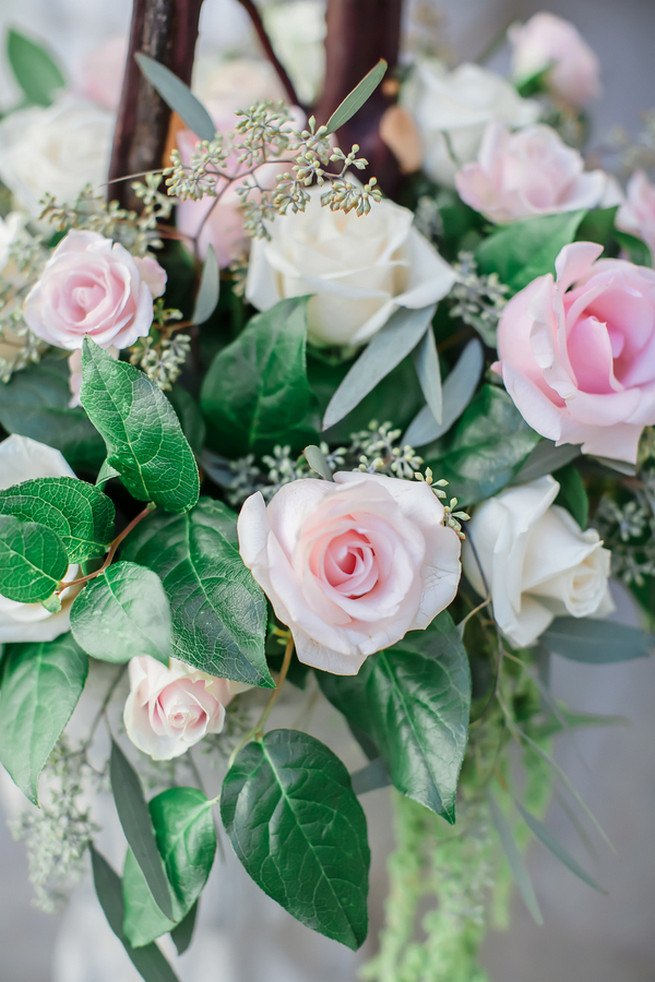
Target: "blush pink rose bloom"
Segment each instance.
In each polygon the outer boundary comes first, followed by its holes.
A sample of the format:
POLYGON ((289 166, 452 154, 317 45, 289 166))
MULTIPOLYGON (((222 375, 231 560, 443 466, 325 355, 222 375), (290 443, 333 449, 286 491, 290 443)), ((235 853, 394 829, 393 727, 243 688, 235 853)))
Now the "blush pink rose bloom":
POLYGON ((524 418, 538 433, 561 444, 581 444, 584 452, 635 463, 642 427, 655 424, 655 271, 618 259, 597 260, 603 246, 579 241, 563 248, 556 259, 556 281, 551 274, 539 277, 509 301, 503 312, 498 329, 499 361, 494 367, 501 372, 506 389, 524 418))
POLYGON ((335 473, 334 482, 303 478, 280 488, 267 507, 260 492, 245 501, 237 521, 241 556, 270 600, 280 621, 290 627, 299 661, 338 675, 355 675, 368 655, 391 646, 411 630, 424 629, 455 597, 460 577, 460 539, 452 529, 443 525, 444 507, 426 484, 358 472, 335 473))
POLYGON ((128 737, 136 747, 156 760, 166 760, 179 756, 210 733, 220 733, 224 725, 225 708, 235 693, 226 679, 210 676, 176 659, 171 659, 169 668, 149 655, 132 658, 129 665, 130 693, 125 704, 123 718, 128 737))
POLYGON ((631 176, 626 189, 626 199, 621 205, 616 216, 615 223, 617 228, 641 238, 648 246, 653 256, 655 256, 655 185, 649 181, 644 171, 638 170, 631 176))
POLYGON ((28 294, 24 306, 24 317, 31 331, 43 341, 60 348, 74 350, 81 347, 85 335, 90 335, 102 348, 116 347, 124 349, 149 332, 153 317, 153 298, 163 294, 166 282, 166 273, 153 257, 138 258, 133 256, 121 245, 95 232, 75 230, 68 232, 53 252, 39 280, 28 294))
POLYGON ((455 176, 456 188, 462 200, 493 222, 506 223, 528 217, 596 207, 601 203, 608 189, 608 176, 600 170, 584 173, 584 160, 576 150, 566 145, 551 127, 544 125, 527 127, 513 134, 501 123, 493 122, 486 129, 477 160, 464 166, 455 176))
POLYGON ((600 65, 597 57, 573 24, 548 12, 539 12, 522 25, 514 25, 507 34, 513 46, 512 70, 514 78, 521 81, 548 68, 545 80, 549 90, 556 96, 575 107, 580 107, 601 95, 600 74, 600 65))

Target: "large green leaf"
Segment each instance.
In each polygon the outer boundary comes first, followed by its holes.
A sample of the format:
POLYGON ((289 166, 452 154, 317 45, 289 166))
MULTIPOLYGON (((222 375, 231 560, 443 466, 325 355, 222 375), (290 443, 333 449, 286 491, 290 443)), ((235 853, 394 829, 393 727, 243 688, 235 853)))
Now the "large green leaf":
POLYGON ((428 464, 439 478, 444 478, 450 482, 449 493, 456 495, 460 503, 473 504, 498 492, 507 484, 540 439, 539 435, 525 422, 504 390, 486 384, 478 392, 443 445, 439 444, 424 453, 428 464))
POLYGON ((241 750, 224 781, 221 796, 221 815, 235 852, 254 881, 270 896, 305 925, 356 950, 366 938, 368 870, 370 858, 364 814, 351 786, 350 778, 342 762, 318 740, 297 730, 275 730, 241 750))
POLYGON ((94 886, 103 911, 112 930, 121 942, 134 966, 146 982, 180 982, 157 945, 153 944, 137 949, 130 944, 123 932, 124 913, 121 882, 120 878, 99 852, 92 845, 91 857, 94 886))
POLYGON ((113 564, 88 583, 74 601, 70 613, 71 628, 76 641, 88 654, 102 661, 124 663, 138 655, 148 655, 168 665, 171 647, 171 620, 169 604, 160 579, 152 570, 130 562, 119 562, 113 564))
POLYGON ((142 372, 126 362, 117 361, 87 337, 82 350, 83 375, 80 399, 91 421, 105 441, 107 448, 107 462, 118 470, 127 489, 138 500, 153 501, 166 511, 185 512, 197 502, 199 490, 199 474, 193 453, 182 431, 174 410, 160 389, 142 372))
POLYGON ((29 437, 60 450, 72 467, 93 470, 99 468, 105 455, 105 445, 82 408, 69 409, 71 394, 67 361, 55 355, 44 357, 39 363, 14 373, 8 383, 0 384, 0 423, 7 432, 29 437))
POLYGON ((467 743, 471 685, 467 653, 450 616, 443 611, 424 632, 412 632, 392 648, 367 658, 356 677, 340 677, 325 673, 318 673, 319 684, 329 700, 376 744, 394 785, 398 790, 441 815, 451 823, 455 821, 455 798, 458 778, 467 743))
POLYGON ((316 437, 316 428, 310 423, 315 401, 308 385, 306 363, 307 306, 309 297, 282 300, 269 310, 253 317, 239 337, 215 357, 205 377, 201 392, 201 404, 216 449, 228 456, 238 457, 250 451, 258 455, 270 451, 276 443, 285 443, 299 449, 316 437))
POLYGON ((85 684, 88 670, 88 659, 68 633, 52 641, 10 645, 5 650, 0 697, 0 760, 17 785, 32 802, 37 803, 37 786, 40 773, 76 706, 85 684))
POLYGON ((170 603, 172 618, 172 649, 175 656, 210 674, 256 685, 274 686, 265 659, 266 602, 263 594, 239 556, 235 516, 224 504, 203 497, 192 511, 182 516, 153 514, 130 535, 123 548, 122 556, 154 570, 161 579, 170 603))
POLYGON ((51 106, 57 90, 66 87, 66 81, 58 65, 47 51, 40 45, 14 29, 10 29, 7 38, 7 47, 8 61, 16 80, 29 103, 44 107, 51 106))
POLYGON ((10 515, 0 515, 0 594, 12 600, 25 603, 44 601, 53 594, 65 574, 69 564, 63 543, 55 533, 45 526, 34 522, 24 522, 10 515))
POLYGON ((200 790, 188 787, 175 787, 162 792, 150 801, 149 809, 158 848, 163 860, 171 890, 174 919, 170 920, 163 915, 154 901, 141 871, 131 851, 127 854, 123 879, 123 894, 125 909, 124 932, 131 944, 137 947, 151 942, 183 921, 201 894, 213 863, 216 846, 216 834, 211 810, 212 804, 200 790))
POLYGON ((47 527, 61 539, 70 563, 79 563, 86 559, 103 555, 106 551, 113 532, 115 510, 111 499, 94 486, 72 477, 50 477, 29 480, 0 492, 0 515, 11 515, 24 521, 33 521, 47 527))

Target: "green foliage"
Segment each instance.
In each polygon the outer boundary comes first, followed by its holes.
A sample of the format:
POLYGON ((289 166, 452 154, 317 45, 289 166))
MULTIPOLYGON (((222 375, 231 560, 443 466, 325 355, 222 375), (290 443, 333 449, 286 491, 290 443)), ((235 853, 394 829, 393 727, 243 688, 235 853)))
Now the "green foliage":
POLYGON ((88 668, 88 659, 68 633, 52 641, 10 645, 5 649, 0 696, 0 760, 16 784, 33 803, 37 804, 37 788, 39 776, 76 706, 85 684, 88 668))
POLYGON ((415 447, 421 447, 443 436, 462 414, 472 399, 478 384, 484 364, 484 355, 482 345, 474 338, 466 347, 443 383, 442 398, 443 409, 442 418, 439 424, 429 404, 423 408, 412 422, 403 437, 403 442, 415 447))
POLYGON ((10 515, 27 522, 34 521, 48 528, 59 537, 66 551, 69 563, 78 563, 87 559, 103 555, 106 551, 113 532, 115 510, 111 500, 94 486, 71 477, 49 477, 29 480, 0 492, 0 515, 10 515))
POLYGON ((88 583, 74 601, 70 613, 71 631, 81 648, 96 659, 123 664, 138 655, 148 655, 168 665, 171 646, 171 618, 168 600, 159 577, 151 570, 130 562, 119 562, 111 565, 88 583))
POLYGON ((492 496, 506 486, 541 437, 525 422, 504 390, 485 384, 475 396, 445 441, 425 450, 426 462, 440 478, 446 479, 450 485, 449 492, 456 495, 460 503, 473 504, 492 496))
POLYGON ((367 658, 356 677, 339 677, 319 672, 318 679, 323 692, 338 709, 374 742, 396 788, 453 823, 455 819, 455 798, 458 778, 467 743, 470 699, 470 678, 467 653, 449 614, 443 611, 424 632, 412 632, 390 649, 367 658))
POLYGON ((199 490, 199 476, 193 453, 183 434, 175 412, 161 391, 144 373, 124 362, 117 361, 87 337, 82 352, 83 375, 80 399, 91 421, 105 441, 107 448, 107 461, 119 471, 122 481, 133 496, 139 500, 153 501, 166 511, 185 512, 197 502, 199 490))
POLYGON ((570 660, 598 665, 619 662, 649 656, 655 643, 655 636, 646 633, 641 629, 611 621, 588 618, 559 617, 555 619, 541 636, 540 641, 546 648, 570 660))
POLYGON ((7 38, 7 55, 10 68, 28 103, 44 107, 50 106, 57 91, 66 86, 66 80, 59 67, 48 52, 42 47, 15 29, 10 29, 7 38))
POLYGON ((65 548, 60 538, 46 526, 35 522, 24 522, 10 515, 0 515, 0 593, 9 599, 25 603, 32 603, 47 600, 55 591, 69 566, 65 548))
POLYGON ((542 822, 529 812, 517 801, 516 806, 525 822, 533 833, 549 850, 554 855, 578 877, 594 889, 601 893, 608 892, 601 888, 596 882, 580 865, 562 845, 554 835, 542 822))
POLYGON ((171 71, 164 65, 140 52, 135 55, 140 70, 171 109, 179 115, 190 129, 201 139, 212 140, 215 132, 215 127, 209 113, 183 82, 171 71))
POLYGON ((220 292, 220 271, 216 255, 213 246, 209 245, 204 265, 191 319, 194 324, 203 324, 212 316, 218 304, 220 292))
POLYGON ((276 443, 291 444, 297 451, 317 436, 313 397, 308 385, 306 363, 307 308, 309 297, 281 301, 269 310, 254 317, 235 341, 218 353, 205 376, 201 392, 201 404, 215 448, 228 456, 239 456, 249 451, 259 455, 271 451, 276 443))
POLYGON ((128 537, 121 556, 152 569, 161 579, 170 604, 172 620, 172 653, 178 658, 212 675, 233 679, 251 684, 272 687, 273 682, 266 664, 264 649, 266 621, 266 604, 264 596, 240 558, 236 530, 236 517, 224 504, 203 497, 193 510, 182 516, 153 514, 128 537))
POLYGON ((326 128, 327 133, 333 133, 351 119, 368 100, 380 83, 386 72, 388 65, 384 59, 380 59, 376 64, 338 106, 327 121, 326 128))
POLYGON ((352 789, 347 771, 339 759, 317 739, 295 730, 274 730, 241 750, 224 780, 221 798, 221 815, 234 849, 250 876, 270 896, 305 925, 356 950, 366 938, 369 854, 364 813, 352 789))
POLYGON ((174 919, 170 920, 162 913, 153 899, 144 877, 131 851, 127 853, 123 878, 123 896, 125 908, 124 932, 130 943, 136 947, 147 944, 181 924, 194 907, 203 889, 212 866, 216 849, 216 835, 211 810, 212 804, 200 790, 188 787, 176 787, 165 790, 150 801, 149 810, 158 848, 163 860, 170 888, 174 919))
POLYGON ((589 499, 583 479, 578 469, 573 465, 568 465, 558 471, 557 477, 560 487, 555 503, 567 509, 583 531, 587 528, 589 516, 589 499))

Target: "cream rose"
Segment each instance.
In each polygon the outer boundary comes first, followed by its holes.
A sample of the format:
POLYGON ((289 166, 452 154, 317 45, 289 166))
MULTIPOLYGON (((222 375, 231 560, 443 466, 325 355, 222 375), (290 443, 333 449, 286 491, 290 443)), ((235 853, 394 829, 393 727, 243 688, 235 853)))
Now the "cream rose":
POLYGON ((610 552, 603 547, 597 532, 591 528, 583 532, 568 512, 553 503, 559 491, 559 483, 549 476, 527 484, 507 489, 477 508, 468 526, 462 559, 465 576, 480 595, 486 595, 485 582, 490 592, 494 616, 502 633, 514 647, 522 647, 532 645, 555 617, 569 615, 577 618, 608 613, 611 608, 607 584, 610 568, 610 552))
POLYGON ((431 59, 422 59, 413 68, 401 92, 401 100, 414 118, 423 142, 423 170, 433 181, 450 187, 454 186, 455 173, 461 166, 475 159, 478 152, 486 125, 493 120, 497 120, 514 129, 535 123, 541 110, 536 102, 521 98, 511 84, 496 74, 473 64, 463 64, 450 73, 441 62, 431 59))
POLYGON ((38 281, 27 296, 24 305, 24 319, 36 336, 50 344, 68 350, 80 349, 86 334, 102 347, 126 348, 149 332, 153 317, 153 298, 164 292, 166 273, 152 257, 135 258, 121 245, 95 232, 73 230, 68 233, 55 249, 38 281))
POLYGON ((514 48, 512 66, 513 76, 520 82, 546 69, 546 85, 551 92, 572 106, 579 107, 601 94, 599 60, 573 24, 549 12, 539 12, 522 25, 513 25, 507 34, 514 48))
MULTIPOLYGON (((51 447, 23 436, 12 435, 0 443, 0 489, 3 490, 21 482, 42 477, 77 477, 60 452, 51 447)), ((69 610, 73 597, 63 598, 62 610, 52 615, 39 603, 25 604, 0 596, 0 644, 8 642, 50 641, 69 629, 69 610)), ((71 566, 65 577, 70 580, 76 575, 78 566, 71 566)))
POLYGON ((9 114, 0 123, 0 178, 12 192, 16 200, 31 216, 37 217, 41 210, 40 201, 47 192, 61 201, 69 201, 75 198, 87 183, 99 185, 106 181, 114 122, 113 114, 83 100, 65 97, 48 108, 32 107, 9 114))
POLYGON ((412 212, 387 200, 373 205, 368 215, 334 212, 320 205, 321 188, 314 188, 305 212, 278 217, 268 225, 271 238, 255 240, 252 245, 245 295, 255 307, 265 311, 284 298, 313 294, 308 310, 308 339, 318 346, 357 346, 365 343, 380 330, 398 308, 420 308, 438 301, 448 293, 455 280, 453 271, 432 246, 414 227, 412 212))
POLYGON ((145 655, 132 658, 129 664, 130 692, 125 705, 123 718, 127 734, 136 747, 156 760, 166 760, 179 756, 209 734, 219 732, 224 728, 225 708, 235 693, 227 680, 208 675, 176 659, 171 659, 169 668, 152 657, 145 655))
POLYGON ((455 598, 460 576, 460 539, 452 529, 443 525, 444 508, 426 484, 358 472, 340 472, 332 482, 304 478, 281 487, 267 507, 260 492, 247 499, 238 517, 238 532, 241 556, 270 600, 280 621, 290 627, 299 661, 338 675, 355 675, 368 655, 393 645, 410 630, 423 629, 455 598))

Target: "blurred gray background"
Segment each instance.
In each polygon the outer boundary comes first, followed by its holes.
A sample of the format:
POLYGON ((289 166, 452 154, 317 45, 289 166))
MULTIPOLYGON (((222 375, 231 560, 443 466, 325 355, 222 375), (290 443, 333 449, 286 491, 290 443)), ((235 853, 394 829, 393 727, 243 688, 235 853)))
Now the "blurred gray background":
MULTIPOLYGON (((537 928, 516 897, 510 930, 491 933, 483 945, 483 962, 494 982, 654 982, 655 966, 655 659, 599 668, 575 665, 556 658, 553 675, 555 693, 578 710, 626 715, 631 725, 583 732, 559 740, 556 757, 600 821, 616 849, 614 853, 601 846, 593 874, 608 890, 607 896, 594 893, 560 865, 536 843, 529 852, 529 864, 546 923, 537 928)), ((179 967, 183 982, 314 982, 355 979, 357 957, 296 925, 253 886, 230 856, 226 867, 217 862, 204 905, 203 931, 179 967)), ((62 917, 47 916, 32 907, 23 846, 13 842, 0 815, 0 982, 129 982, 137 978, 118 944, 109 934, 87 885, 62 917)), ((655 4, 650 0, 623 0, 622 4, 587 0, 552 0, 546 9, 574 21, 601 60, 605 96, 592 106, 593 141, 599 142, 615 123, 635 134, 641 109, 655 108, 655 4)), ((0 27, 16 26, 47 40, 63 60, 72 65, 111 35, 128 29, 130 0, 1 0, 0 27)), ((457 59, 475 58, 506 25, 542 9, 538 3, 471 0, 449 5, 442 0, 446 41, 457 59)), ((364 799, 372 828, 373 851, 371 952, 385 890, 384 860, 392 841, 384 791, 364 799)), ((234 0, 205 0, 203 19, 204 48, 237 44, 246 28, 242 10, 234 0)), ((576 856, 587 862, 577 835, 562 812, 553 806, 547 824, 576 856)), ((0 104, 10 103, 10 81, 0 72, 0 104)), ((492 64, 501 69, 508 61, 501 51, 492 64)))

